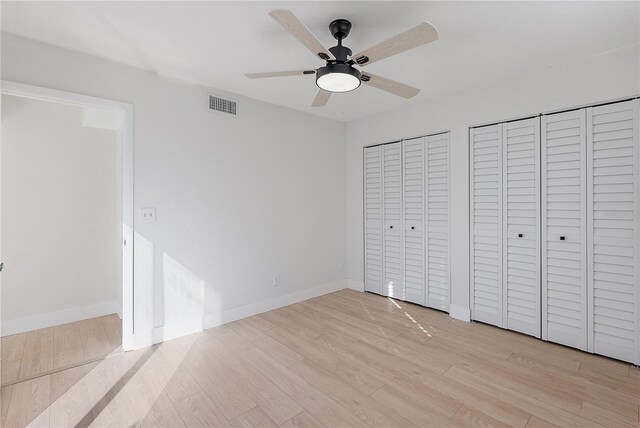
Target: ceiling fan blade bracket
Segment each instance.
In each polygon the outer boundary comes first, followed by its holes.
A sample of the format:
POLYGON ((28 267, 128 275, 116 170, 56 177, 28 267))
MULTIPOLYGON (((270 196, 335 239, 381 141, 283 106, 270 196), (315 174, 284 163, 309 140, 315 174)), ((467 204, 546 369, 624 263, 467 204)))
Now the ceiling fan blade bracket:
POLYGON ((303 71, 304 76, 305 75, 316 74, 316 71, 314 70, 305 70, 307 71, 303 71))
POLYGON ((323 52, 319 52, 317 55, 320 59, 325 60, 325 61, 330 59, 329 55, 323 52))
POLYGON ((370 76, 365 74, 361 74, 361 81, 365 82, 369 82, 371 79, 371 77, 370 76))
POLYGON ((357 64, 362 66, 363 65, 367 64, 369 61, 369 57, 368 57, 365 55, 361 56, 359 56, 359 57, 355 59, 355 61, 357 64))

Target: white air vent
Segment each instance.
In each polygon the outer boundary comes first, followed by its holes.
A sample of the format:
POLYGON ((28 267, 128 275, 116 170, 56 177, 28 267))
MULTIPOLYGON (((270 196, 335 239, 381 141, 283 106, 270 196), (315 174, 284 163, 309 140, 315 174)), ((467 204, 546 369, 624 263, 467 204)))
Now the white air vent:
POLYGON ((236 108, 237 103, 234 101, 221 98, 213 95, 209 95, 209 109, 212 110, 229 114, 237 115, 237 106, 236 108))

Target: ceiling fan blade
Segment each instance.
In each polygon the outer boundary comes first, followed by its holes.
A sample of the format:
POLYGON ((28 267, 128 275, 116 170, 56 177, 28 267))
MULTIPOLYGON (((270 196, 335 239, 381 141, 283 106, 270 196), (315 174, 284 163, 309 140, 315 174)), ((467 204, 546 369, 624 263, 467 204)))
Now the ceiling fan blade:
POLYGON ((315 75, 316 71, 314 70, 293 70, 289 71, 270 72, 254 73, 248 73, 244 76, 252 79, 259 78, 283 77, 286 76, 311 75, 311 74, 315 75))
POLYGON ((334 59, 334 57, 331 53, 292 12, 288 10, 275 10, 268 14, 288 31, 297 39, 310 51, 317 57, 324 60, 329 59, 334 59))
POLYGON ((363 83, 398 96, 408 99, 413 97, 419 93, 420 89, 416 88, 388 79, 368 73, 363 72, 361 78, 363 83))
POLYGON ((397 35, 370 48, 352 56, 353 60, 360 65, 363 66, 417 47, 438 40, 438 31, 432 24, 425 22, 413 28, 397 35))
POLYGON ((319 89, 319 90, 311 105, 313 107, 321 107, 327 105, 328 102, 332 93, 328 91, 322 90, 324 89, 319 89))

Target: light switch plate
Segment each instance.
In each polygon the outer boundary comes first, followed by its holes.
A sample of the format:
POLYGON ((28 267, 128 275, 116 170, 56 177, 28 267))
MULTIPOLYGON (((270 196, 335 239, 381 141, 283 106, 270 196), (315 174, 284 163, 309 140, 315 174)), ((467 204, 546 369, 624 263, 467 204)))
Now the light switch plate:
POLYGON ((152 207, 148 208, 141 208, 140 211, 140 221, 144 223, 145 222, 155 222, 156 220, 156 208, 152 207))

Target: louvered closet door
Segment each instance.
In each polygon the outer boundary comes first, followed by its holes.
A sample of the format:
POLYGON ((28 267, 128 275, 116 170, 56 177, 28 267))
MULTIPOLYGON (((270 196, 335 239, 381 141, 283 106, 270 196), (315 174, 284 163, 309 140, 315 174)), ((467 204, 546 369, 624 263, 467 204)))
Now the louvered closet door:
POLYGON ((540 137, 539 130, 540 118, 533 118, 503 124, 503 274, 504 327, 519 332, 540 337, 540 318, 541 306, 540 293, 540 226, 539 205, 540 195, 539 172, 540 137))
POLYGON ((400 143, 382 145, 383 193, 383 287, 381 294, 400 299, 404 299, 403 270, 403 236, 402 225, 403 221, 402 208, 402 159, 400 143))
POLYGON ((542 235, 542 335, 544 339, 585 350, 587 349, 586 238, 586 162, 585 109, 542 116, 542 235))
POLYGON ((448 198, 449 134, 445 133, 426 137, 426 197, 427 227, 426 253, 427 267, 427 295, 426 305, 438 309, 448 311, 449 307, 450 276, 449 269, 449 228, 448 219, 449 213, 448 198))
POLYGON ((587 207, 588 227, 588 259, 589 351, 640 364, 639 342, 640 338, 639 312, 640 300, 639 248, 640 244, 639 192, 639 181, 638 100, 625 102, 596 107, 587 109, 587 152, 588 180, 587 187, 588 203, 587 207))
POLYGON ((404 208, 404 266, 405 300, 422 305, 425 305, 425 264, 424 247, 425 243, 424 236, 424 185, 425 181, 424 168, 424 138, 417 138, 402 142, 404 174, 404 196, 403 200, 404 208))
POLYGON ((383 278, 382 269, 382 252, 383 247, 382 236, 382 162, 381 146, 364 149, 364 222, 365 270, 365 290, 380 294, 382 291, 383 278))
POLYGON ((503 293, 502 284, 502 130, 502 124, 471 129, 470 173, 471 241, 470 245, 472 306, 472 319, 500 326, 503 325, 502 316, 503 310, 502 299, 503 293))

